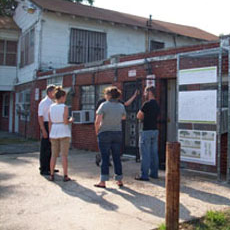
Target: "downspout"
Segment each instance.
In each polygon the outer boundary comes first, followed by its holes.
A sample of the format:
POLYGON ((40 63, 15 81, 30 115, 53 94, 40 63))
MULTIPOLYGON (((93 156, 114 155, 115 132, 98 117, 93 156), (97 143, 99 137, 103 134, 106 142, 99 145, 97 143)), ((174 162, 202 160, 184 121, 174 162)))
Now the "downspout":
POLYGON ((173 39, 174 46, 176 49, 177 45, 177 39, 176 41, 177 36, 175 35, 174 34, 173 39))

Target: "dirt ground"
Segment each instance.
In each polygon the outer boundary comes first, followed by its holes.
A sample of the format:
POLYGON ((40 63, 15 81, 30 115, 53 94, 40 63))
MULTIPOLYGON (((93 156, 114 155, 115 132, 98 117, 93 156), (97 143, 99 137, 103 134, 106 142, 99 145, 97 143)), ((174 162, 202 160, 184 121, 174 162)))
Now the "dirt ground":
MULTIPOLYGON (((95 152, 72 150, 69 156, 69 174, 73 181, 67 182, 62 182, 62 169, 59 158, 57 166, 60 171, 56 176, 55 182, 48 181, 48 178, 40 175, 38 170, 39 164, 39 152, 34 152, 20 153, 18 144, 16 155, 12 151, 7 155, 6 150, 0 149, 0 230, 7 230, 107 230, 150 230, 155 228, 164 222, 165 214, 165 172, 160 170, 160 178, 149 182, 142 182, 134 180, 135 175, 139 172, 140 164, 135 162, 133 158, 123 158, 124 184, 124 188, 119 189, 116 185, 112 177, 113 173, 113 166, 110 170, 111 174, 111 179, 107 184, 107 189, 96 188, 92 185, 98 181, 100 170, 95 164, 95 152)), ((180 221, 184 221, 203 216, 207 210, 220 210, 230 206, 230 186, 224 183, 217 182, 215 176, 196 173, 182 170, 181 174, 180 213, 180 221)), ((24 149, 22 143, 20 148, 24 149)))

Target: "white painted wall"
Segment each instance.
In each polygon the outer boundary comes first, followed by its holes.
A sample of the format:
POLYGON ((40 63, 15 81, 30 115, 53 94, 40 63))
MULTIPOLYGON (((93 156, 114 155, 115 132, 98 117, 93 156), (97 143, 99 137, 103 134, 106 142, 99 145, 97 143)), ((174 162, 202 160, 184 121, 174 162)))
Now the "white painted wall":
POLYGON ((16 75, 16 67, 4 66, 0 66, 0 91, 12 91, 13 89, 14 83, 15 85, 16 75))
POLYGON ((39 67, 39 56, 40 58, 39 49, 40 40, 41 22, 41 11, 38 7, 32 15, 25 10, 27 5, 28 5, 29 1, 25 0, 25 1, 19 3, 19 4, 15 12, 14 19, 16 23, 21 29, 21 35, 19 39, 18 52, 18 72, 17 74, 18 78, 18 82, 19 84, 28 82, 33 80, 35 76, 36 71, 39 67), (22 68, 20 68, 20 44, 22 35, 23 35, 33 28, 35 28, 35 51, 34 63, 27 65, 22 68))
POLYGON ((143 52, 145 48, 145 40, 143 31, 139 30, 132 29, 128 27, 123 27, 113 26, 108 23, 101 23, 90 20, 85 20, 78 18, 73 19, 69 16, 63 15, 59 16, 53 13, 44 13, 44 19, 42 33, 42 67, 47 68, 51 63, 53 68, 59 68, 68 65, 68 57, 70 37, 70 28, 76 28, 95 31, 103 32, 107 34, 107 57, 117 54, 128 54, 140 52, 143 52))
POLYGON ((194 45, 200 43, 200 41, 193 39, 181 36, 172 35, 160 32, 150 32, 149 37, 149 41, 152 40, 160 42, 164 42, 165 44, 165 48, 182 47, 180 46, 194 45))
MULTIPOLYGON (((17 8, 14 19, 18 25, 22 30, 22 33, 26 33, 30 29, 34 27, 35 29, 35 61, 30 65, 18 69, 18 74, 19 84, 32 81, 35 76, 36 70, 48 70, 49 67, 56 68, 60 68, 68 66, 68 59, 70 36, 70 28, 76 28, 88 30, 105 32, 107 35, 107 58, 113 55, 120 54, 131 54, 145 52, 146 36, 146 31, 132 27, 125 27, 95 20, 88 20, 78 17, 74 18, 69 15, 58 14, 49 12, 43 12, 39 9, 36 10, 34 14, 30 14, 22 7, 28 5, 28 0, 26 0, 21 2, 17 8)), ((165 43, 165 48, 171 47, 175 47, 175 41, 171 35, 159 32, 150 33, 150 41, 151 39, 165 43)), ((176 45, 181 46, 191 44, 195 44, 196 40, 179 37, 176 40, 176 45)))

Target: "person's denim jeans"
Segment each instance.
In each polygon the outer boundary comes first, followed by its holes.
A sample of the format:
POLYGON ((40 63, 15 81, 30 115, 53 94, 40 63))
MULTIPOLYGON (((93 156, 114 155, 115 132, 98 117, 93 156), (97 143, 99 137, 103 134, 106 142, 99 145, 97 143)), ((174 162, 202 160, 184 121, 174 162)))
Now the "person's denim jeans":
POLYGON ((109 167, 110 153, 111 151, 114 165, 115 180, 120 181, 118 180, 122 180, 123 176, 122 175, 122 167, 121 163, 120 154, 122 142, 122 132, 118 131, 107 131, 105 132, 99 133, 98 138, 99 149, 100 149, 102 161, 101 168, 101 181, 108 181, 109 179, 109 167))
POLYGON ((158 178, 158 169, 159 165, 158 150, 158 130, 148 130, 146 131, 142 131, 140 134, 139 146, 142 157, 141 166, 141 178, 146 179, 150 178, 149 177, 149 176, 153 178, 158 178))

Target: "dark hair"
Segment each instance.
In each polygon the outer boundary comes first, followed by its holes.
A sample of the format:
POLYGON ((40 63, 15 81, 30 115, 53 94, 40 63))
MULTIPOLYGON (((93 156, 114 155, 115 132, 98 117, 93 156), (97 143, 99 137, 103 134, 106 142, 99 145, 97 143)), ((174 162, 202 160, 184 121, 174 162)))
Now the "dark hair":
POLYGON ((147 92, 151 92, 153 95, 154 97, 156 93, 156 90, 154 86, 149 86, 145 88, 146 93, 147 92))
POLYGON ((57 86, 50 84, 52 85, 48 85, 46 89, 46 92, 48 96, 48 93, 53 91, 56 87, 57 86))
POLYGON ((115 86, 109 86, 111 87, 107 87, 104 91, 104 94, 109 95, 110 95, 112 99, 118 99, 121 95, 121 91, 115 86))
POLYGON ((57 87, 55 89, 55 97, 56 99, 60 99, 62 97, 66 95, 66 93, 62 88, 61 86, 57 87))

